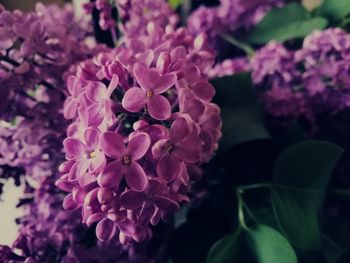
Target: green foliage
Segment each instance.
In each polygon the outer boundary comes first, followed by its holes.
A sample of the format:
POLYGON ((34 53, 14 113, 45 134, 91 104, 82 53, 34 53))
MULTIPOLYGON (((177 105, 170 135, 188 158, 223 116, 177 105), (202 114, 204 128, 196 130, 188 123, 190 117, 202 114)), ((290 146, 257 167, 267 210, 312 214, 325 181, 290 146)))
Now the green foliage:
POLYGON ((249 73, 242 73, 231 76, 219 78, 212 80, 212 84, 216 87, 216 95, 214 99, 221 108, 221 114, 223 122, 222 137, 220 143, 219 152, 224 153, 236 145, 246 141, 269 138, 269 133, 263 122, 261 110, 252 87, 251 78, 249 73))
POLYGON ((267 226, 259 225, 247 231, 247 236, 248 242, 256 258, 256 263, 297 263, 297 258, 295 253, 292 247, 288 241, 277 231, 267 226))
POLYGON ((243 229, 239 228, 236 232, 226 236, 213 245, 209 252, 206 263, 226 263, 243 262, 243 257, 240 249, 244 246, 249 249, 250 253, 254 260, 254 262, 261 263, 296 263, 297 259, 296 255, 292 247, 286 239, 277 231, 267 226, 259 225, 253 228, 243 229))
POLYGON ((168 0, 169 4, 174 10, 176 9, 182 4, 183 0, 168 0))
POLYGON ((316 29, 322 29, 327 26, 328 22, 325 18, 319 17, 312 17, 311 15, 304 7, 297 3, 292 3, 281 8, 274 8, 269 11, 258 25, 254 29, 247 39, 248 43, 259 44, 264 44, 272 40, 282 41, 281 42, 292 39, 305 37, 306 36, 316 29))
POLYGON ((340 20, 349 14, 350 14, 350 1, 348 0, 323 0, 323 2, 321 6, 317 9, 316 13, 321 16, 327 17, 328 19, 332 21, 336 21, 340 20))
POLYGON ((316 250, 321 248, 321 236, 319 228, 318 214, 322 205, 327 186, 333 169, 342 154, 343 150, 338 147, 328 143, 319 141, 306 141, 294 145, 283 152, 276 161, 274 169, 274 180, 275 185, 271 190, 271 196, 274 209, 275 215, 282 230, 287 237, 296 245, 305 250, 316 250))
POLYGON ((231 263, 238 259, 239 255, 239 248, 242 244, 241 239, 241 229, 238 229, 237 231, 226 236, 221 239, 214 244, 209 251, 206 263, 231 263))

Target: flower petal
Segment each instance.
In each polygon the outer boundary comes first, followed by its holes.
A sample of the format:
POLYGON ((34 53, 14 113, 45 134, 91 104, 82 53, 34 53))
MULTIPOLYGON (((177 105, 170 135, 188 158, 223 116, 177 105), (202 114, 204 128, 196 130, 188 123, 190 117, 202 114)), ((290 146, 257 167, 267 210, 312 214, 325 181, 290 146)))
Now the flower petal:
POLYGON ((155 84, 156 84, 156 89, 155 87, 154 92, 160 94, 166 91, 174 85, 177 79, 177 77, 175 73, 166 73, 168 74, 161 75, 155 84))
POLYGON ((139 88, 135 87, 134 87, 130 89, 125 93, 125 94, 122 101, 122 106, 127 110, 131 112, 137 112, 141 110, 145 105, 146 101, 146 96, 145 91, 139 88))
POLYGON ((74 186, 75 185, 71 183, 68 179, 68 174, 65 175, 60 178, 55 182, 55 186, 61 190, 65 191, 66 192, 71 192, 74 186))
POLYGON ((104 153, 109 157, 117 159, 120 159, 126 150, 123 138, 117 133, 115 132, 105 132, 101 135, 100 142, 101 148, 104 153))
POLYGON ((85 175, 80 178, 79 178, 78 182, 79 186, 84 187, 85 187, 93 183, 95 183, 97 179, 96 176, 89 172, 88 171, 85 175))
POLYGON ((123 192, 120 197, 120 205, 127 209, 136 209, 142 207, 143 204, 145 200, 145 195, 143 192, 139 192, 132 190, 128 190, 124 192, 123 192))
POLYGON ((79 205, 74 202, 72 194, 70 194, 66 196, 63 201, 63 208, 67 210, 73 210, 79 207, 79 205))
POLYGON ((86 94, 87 98, 93 102, 98 103, 102 103, 102 102, 106 97, 107 88, 106 87, 102 82, 94 81, 90 81, 87 86, 86 89, 86 94))
POLYGON ((157 69, 152 69, 144 66, 138 63, 135 63, 133 67, 133 71, 136 79, 140 86, 145 90, 152 90, 152 91, 157 88, 156 83, 160 76, 159 71, 158 73, 157 69))
POLYGON ((169 101, 164 96, 160 95, 154 94, 152 98, 150 98, 147 104, 147 106, 150 116, 155 119, 160 120, 166 120, 170 118, 171 114, 171 106, 169 101))
POLYGON ((119 83, 119 79, 118 75, 114 74, 113 75, 111 81, 107 89, 106 98, 110 98, 110 97, 115 89, 116 89, 119 83))
POLYGON ((103 171, 98 177, 98 184, 103 187, 110 188, 119 185, 121 179, 123 175, 123 166, 121 162, 119 161, 115 161, 108 163, 105 167, 103 171))
POLYGON ((129 237, 133 235, 135 231, 135 227, 136 227, 134 222, 129 219, 124 219, 126 220, 120 221, 117 223, 120 230, 124 235, 129 236, 129 237))
POLYGON ((102 104, 93 104, 86 108, 87 123, 87 126, 99 126, 103 120, 105 115, 105 110, 102 104))
POLYGON ((111 240, 114 236, 116 232, 116 224, 110 220, 105 218, 97 224, 96 229, 96 235, 98 239, 104 242, 111 240))
POLYGON ((97 196, 99 203, 103 205, 111 203, 115 198, 113 192, 113 191, 108 188, 100 187, 98 191, 97 196))
POLYGON ((172 155, 168 154, 164 154, 160 159, 157 165, 157 172, 160 178, 161 178, 169 182, 173 180, 178 177, 180 169, 180 162, 177 158, 172 155))
POLYGON ((86 146, 80 141, 74 138, 66 138, 63 142, 64 148, 66 152, 67 158, 68 159, 78 158, 82 156, 85 154, 86 146))
POLYGON ((177 211, 180 207, 178 203, 169 198, 165 196, 164 196, 159 195, 154 197, 155 204, 161 209, 167 212, 173 212, 177 211))
POLYGON ((148 134, 144 132, 139 132, 132 136, 131 136, 126 152, 131 156, 132 160, 138 160, 143 157, 146 153, 151 143, 151 140, 148 134))
POLYGON ((187 141, 177 145, 173 152, 178 157, 184 161, 190 163, 194 163, 200 160, 201 156, 201 151, 199 143, 194 141, 187 141))
POLYGON ((179 117, 181 118, 176 119, 171 126, 170 132, 169 137, 170 135, 170 140, 175 143, 178 142, 182 141, 184 138, 190 134, 190 128, 185 118, 179 117))
POLYGON ((100 213, 96 213, 92 214, 87 218, 85 224, 86 222, 87 226, 91 226, 94 223, 103 219, 104 217, 105 219, 105 213, 99 212, 100 213))
POLYGON ((100 132, 98 129, 91 127, 90 127, 86 129, 84 133, 84 137, 86 145, 92 149, 96 149, 99 145, 100 132))
POLYGON ((168 139, 161 139, 154 144, 152 148, 152 155, 154 159, 158 159, 165 154, 169 153, 168 148, 171 144, 168 139))
POLYGON ((104 167, 106 163, 106 159, 104 153, 101 151, 95 151, 95 155, 94 157, 90 159, 90 170, 96 174, 96 173, 100 173, 104 167))
POLYGON ((69 181, 73 182, 80 179, 80 178, 86 174, 89 167, 89 162, 85 160, 81 160, 77 162, 72 166, 72 167, 68 175, 68 177, 69 181))
POLYGON ((213 97, 215 94, 215 90, 213 86, 208 82, 200 81, 193 86, 191 87, 196 96, 201 99, 206 101, 210 101, 213 97))
POLYGON ((72 97, 68 97, 64 103, 63 111, 65 119, 73 119, 77 113, 77 111, 78 105, 77 100, 72 97))
POLYGON ((125 178, 127 183, 130 188, 136 191, 144 191, 148 186, 148 179, 142 167, 136 162, 131 162, 130 166, 127 167, 125 173, 125 178))

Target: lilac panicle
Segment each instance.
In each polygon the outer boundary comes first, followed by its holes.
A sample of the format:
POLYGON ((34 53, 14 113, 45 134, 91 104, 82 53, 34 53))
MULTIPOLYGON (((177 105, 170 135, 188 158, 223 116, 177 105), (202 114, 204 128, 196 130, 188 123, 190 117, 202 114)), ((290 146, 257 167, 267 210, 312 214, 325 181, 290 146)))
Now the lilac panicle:
POLYGON ((253 80, 257 87, 257 90, 262 93, 268 112, 273 115, 279 117, 284 117, 288 119, 305 118, 312 122, 320 114, 331 114, 339 112, 349 108, 350 104, 350 79, 348 75, 350 64, 349 55, 350 39, 350 35, 341 29, 337 28, 331 28, 323 31, 315 31, 304 39, 303 45, 301 49, 294 51, 288 50, 281 44, 275 42, 271 42, 257 51, 251 61, 252 73, 253 80))
POLYGON ((120 30, 125 38, 126 39, 131 38, 138 37, 147 33, 147 28, 151 22, 153 27, 165 30, 167 31, 172 30, 175 28, 179 21, 179 17, 178 16, 165 0, 115 0, 118 10, 121 21, 119 25, 120 30))
POLYGON ((209 161, 217 147, 221 127, 220 110, 211 100, 215 92, 204 73, 212 64, 214 56, 212 51, 206 48, 206 38, 202 35, 194 38, 183 28, 166 31, 150 21, 142 35, 129 38, 119 47, 108 53, 102 53, 80 65, 76 76, 69 77, 68 88, 70 95, 65 103, 64 112, 65 116, 73 121, 67 129, 67 137, 64 141, 67 161, 61 165, 62 177, 56 181, 57 187, 69 193, 62 204, 68 209, 81 208, 84 223, 89 226, 97 223, 96 237, 103 242, 120 242, 125 245, 133 241, 140 242, 151 238, 153 234, 150 225, 155 225, 179 209, 181 203, 189 200, 188 193, 192 182, 200 178, 200 165, 209 161))
POLYGON ((205 32, 208 36, 211 47, 220 47, 220 42, 222 42, 219 35, 222 33, 235 35, 239 32, 246 31, 250 29, 258 23, 270 8, 280 6, 284 3, 284 0, 252 0, 248 1, 242 0, 221 0, 219 5, 215 7, 208 7, 202 6, 195 10, 188 18, 187 25, 190 32, 194 35, 205 32))
POLYGON ((213 67, 208 70, 208 74, 209 78, 214 78, 233 75, 237 73, 250 71, 250 62, 248 58, 244 57, 237 57, 239 58, 227 59, 218 63, 213 67))
MULTIPOLYGON (((91 35, 89 23, 83 20, 77 21, 74 17, 72 5, 66 5, 62 8, 55 6, 45 6, 40 3, 36 5, 35 11, 24 13, 18 10, 11 12, 4 9, 0 10, 0 94, 6 98, 0 106, 0 167, 12 167, 17 170, 22 170, 23 175, 39 182, 52 175, 62 159, 61 141, 67 123, 61 114, 65 93, 65 80, 67 75, 75 71, 75 64, 90 57, 94 50, 85 44, 85 40, 91 35)), ((2 169, 1 178, 11 178, 10 169, 2 169)))

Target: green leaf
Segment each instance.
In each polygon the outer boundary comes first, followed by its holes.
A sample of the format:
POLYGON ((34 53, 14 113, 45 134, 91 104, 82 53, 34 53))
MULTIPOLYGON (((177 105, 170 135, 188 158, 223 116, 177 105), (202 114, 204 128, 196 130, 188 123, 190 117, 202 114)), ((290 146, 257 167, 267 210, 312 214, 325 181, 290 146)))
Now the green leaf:
POLYGON ((246 262, 269 263, 297 263, 297 257, 292 247, 286 239, 277 231, 265 225, 259 225, 255 227, 247 229, 239 229, 235 232, 222 238, 213 245, 208 254, 206 263, 221 263, 246 262))
POLYGON ((183 0, 168 0, 169 4, 174 10, 176 9, 182 4, 183 0))
POLYGON ((332 21, 337 21, 343 18, 347 15, 350 14, 350 1, 348 0, 324 0, 323 3, 318 9, 316 13, 321 16, 324 16, 328 18, 332 21))
POLYGON ((270 138, 269 133, 263 122, 261 110, 256 98, 251 82, 251 78, 249 73, 242 73, 231 76, 219 78, 212 80, 212 83, 216 89, 215 102, 221 107, 221 114, 223 121, 222 137, 220 142, 219 153, 225 153, 234 146, 240 143, 252 140, 263 139, 270 138))
POLYGON ((287 240, 277 231, 267 226, 262 225, 258 225, 258 226, 248 230, 247 234, 247 238, 250 246, 256 258, 257 263, 297 263, 297 258, 293 248, 287 240))
POLYGON ((236 259, 239 248, 242 244, 243 243, 238 241, 240 241, 241 234, 241 230, 239 228, 237 231, 226 236, 219 240, 213 245, 209 251, 206 261, 206 263, 232 263, 236 259))
POLYGON ((290 147, 281 154, 277 159, 274 168, 274 185, 271 190, 271 195, 274 212, 281 229, 288 238, 296 245, 305 250, 316 250, 321 248, 321 238, 318 219, 318 213, 322 206, 324 197, 329 180, 333 169, 343 152, 341 148, 325 142, 317 141, 305 141, 296 144, 290 147))
POLYGON ((325 18, 319 17, 311 17, 310 13, 302 6, 297 3, 292 3, 281 8, 274 8, 269 11, 248 37, 246 41, 255 44, 264 44, 272 40, 282 41, 281 42, 292 39, 305 37, 313 31, 317 29, 322 29, 327 26, 328 22, 325 18))

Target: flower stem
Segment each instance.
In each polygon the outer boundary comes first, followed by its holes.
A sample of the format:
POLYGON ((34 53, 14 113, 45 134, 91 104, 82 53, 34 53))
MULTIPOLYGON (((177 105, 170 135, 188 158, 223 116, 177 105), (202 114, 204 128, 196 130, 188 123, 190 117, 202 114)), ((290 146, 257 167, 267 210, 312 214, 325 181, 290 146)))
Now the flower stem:
POLYGON ((242 191, 238 188, 236 192, 236 194, 238 202, 238 218, 239 226, 242 228, 247 230, 248 228, 248 227, 245 222, 244 209, 244 202, 242 197, 243 191, 242 191))
POLYGON ((240 49, 244 51, 248 57, 252 57, 253 56, 255 52, 254 49, 247 44, 242 42, 231 36, 224 33, 219 33, 219 36, 231 44, 240 49))

